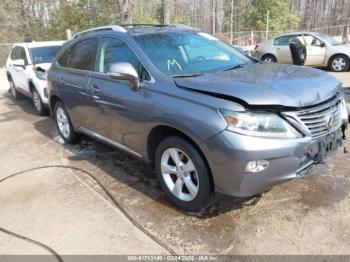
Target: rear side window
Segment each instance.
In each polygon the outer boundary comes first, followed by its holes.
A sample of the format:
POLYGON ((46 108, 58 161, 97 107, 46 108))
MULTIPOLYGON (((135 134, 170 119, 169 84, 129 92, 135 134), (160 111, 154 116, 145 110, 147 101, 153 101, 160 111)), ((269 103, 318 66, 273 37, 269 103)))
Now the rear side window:
POLYGON ((94 65, 96 53, 96 51, 98 47, 99 41, 97 38, 95 38, 91 39, 85 40, 76 44, 71 51, 69 56, 69 60, 68 67, 71 68, 83 70, 93 71, 94 69, 94 65))
POLYGON ((290 35, 286 36, 282 36, 278 38, 277 37, 274 41, 274 45, 283 46, 288 46, 290 42, 290 40, 294 38, 295 37, 297 36, 294 35, 290 35))

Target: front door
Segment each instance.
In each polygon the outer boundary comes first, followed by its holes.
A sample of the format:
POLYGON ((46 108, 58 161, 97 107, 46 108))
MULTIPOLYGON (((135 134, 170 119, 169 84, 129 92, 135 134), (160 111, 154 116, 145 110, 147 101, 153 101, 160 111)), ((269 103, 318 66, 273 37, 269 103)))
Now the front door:
POLYGON ((317 38, 311 35, 304 35, 304 42, 306 46, 306 58, 305 65, 312 66, 319 66, 323 65, 325 59, 326 53, 326 46, 321 44, 323 43, 317 38))
POLYGON ((29 93, 29 87, 27 75, 27 71, 30 70, 28 63, 28 59, 24 48, 20 46, 17 46, 14 51, 15 53, 15 60, 19 60, 20 59, 24 61, 24 67, 20 66, 17 66, 13 64, 12 69, 13 67, 13 78, 15 86, 25 92, 29 93))
POLYGON ((92 99, 95 104, 94 114, 93 116, 96 120, 93 124, 89 126, 93 131, 109 139, 117 142, 121 144, 126 145, 132 149, 137 149, 142 142, 140 139, 142 131, 141 127, 140 118, 144 113, 142 110, 142 101, 145 99, 142 94, 142 88, 138 90, 132 89, 129 81, 112 79, 108 74, 110 66, 115 63, 130 63, 138 72, 142 82, 142 78, 147 81, 149 75, 145 71, 139 60, 135 54, 124 41, 118 38, 108 37, 102 37, 100 46, 97 57, 96 66, 96 72, 92 74, 91 80, 89 87, 92 99))

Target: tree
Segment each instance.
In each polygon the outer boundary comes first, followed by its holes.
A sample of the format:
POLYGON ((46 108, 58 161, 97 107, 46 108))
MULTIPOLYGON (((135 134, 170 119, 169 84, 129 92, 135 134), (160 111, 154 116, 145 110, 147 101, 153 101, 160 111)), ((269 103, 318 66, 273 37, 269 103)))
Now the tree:
POLYGON ((264 31, 266 26, 266 19, 267 11, 271 12, 270 13, 270 30, 275 31, 284 31, 292 28, 298 24, 299 18, 297 14, 290 11, 290 4, 288 0, 252 0, 251 7, 250 25, 257 30, 264 31))
POLYGON ((161 5, 162 13, 161 18, 162 24, 170 24, 170 11, 169 0, 162 0, 161 5))
POLYGON ((130 1, 131 0, 118 0, 117 2, 119 11, 121 14, 121 19, 123 22, 124 23, 128 24, 132 24, 133 17, 132 14, 132 9, 133 7, 130 1))

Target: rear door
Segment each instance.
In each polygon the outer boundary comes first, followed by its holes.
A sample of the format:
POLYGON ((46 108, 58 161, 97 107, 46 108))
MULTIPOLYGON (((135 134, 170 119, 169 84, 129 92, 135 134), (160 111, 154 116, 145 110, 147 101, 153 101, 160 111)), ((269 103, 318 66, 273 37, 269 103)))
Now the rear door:
POLYGON ((322 41, 317 38, 314 36, 305 33, 304 38, 304 42, 306 46, 307 51, 306 52, 306 58, 305 65, 312 66, 318 66, 323 65, 325 59, 326 53, 326 46, 322 46, 322 41))
POLYGON ((287 36, 282 36, 275 39, 274 41, 274 45, 276 52, 277 58, 277 62, 280 63, 288 64, 292 64, 293 62, 290 49, 289 46, 290 40, 297 36, 295 35, 285 35, 287 36))
POLYGON ((68 108, 72 121, 76 127, 87 126, 95 120, 91 118, 91 100, 88 93, 88 89, 91 73, 94 68, 96 52, 98 48, 99 38, 88 38, 77 43, 72 47, 59 59, 58 64, 60 65, 61 69, 57 75, 57 80, 60 87, 60 96, 62 97, 65 104, 68 108), (66 63, 66 69, 64 67, 66 63))

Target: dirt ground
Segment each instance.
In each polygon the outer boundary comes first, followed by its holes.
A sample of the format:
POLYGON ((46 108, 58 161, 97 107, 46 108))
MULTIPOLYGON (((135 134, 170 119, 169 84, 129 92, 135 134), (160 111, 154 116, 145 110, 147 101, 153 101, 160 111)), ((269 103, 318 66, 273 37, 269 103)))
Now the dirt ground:
MULTIPOLYGON (((122 152, 87 138, 73 146, 64 144, 59 137, 53 121, 49 116, 40 117, 35 114, 31 101, 25 99, 15 102, 9 97, 4 73, 2 70, 0 90, 0 179, 18 171, 45 165, 66 165, 83 169, 96 176, 131 217, 148 232, 178 254, 326 254, 331 255, 350 254, 350 154, 345 154, 340 149, 328 164, 318 166, 312 170, 312 175, 305 179, 294 180, 278 186, 263 194, 249 199, 238 199, 223 197, 205 214, 193 216, 181 212, 168 203, 163 194, 153 171, 143 164, 122 152)), ((138 229, 117 209, 113 206, 109 198, 93 180, 76 170, 57 168, 48 168, 27 172, 21 176, 15 177, 0 184, 0 226, 44 243, 61 254, 168 254, 165 248, 138 229)), ((48 252, 40 248, 0 232, 0 254, 42 254, 48 252)), ((344 85, 350 85, 350 72, 335 75, 344 81, 344 85)))

